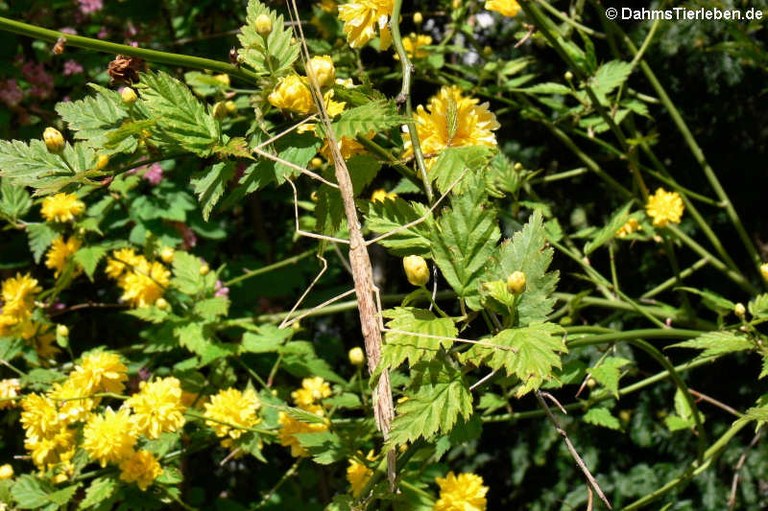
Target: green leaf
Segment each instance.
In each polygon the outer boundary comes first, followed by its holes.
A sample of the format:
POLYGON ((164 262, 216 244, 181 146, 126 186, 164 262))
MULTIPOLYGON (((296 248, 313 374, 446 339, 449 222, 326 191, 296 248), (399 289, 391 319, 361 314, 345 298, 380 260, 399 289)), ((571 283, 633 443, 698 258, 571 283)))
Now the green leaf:
POLYGON ((31 140, 29 144, 16 140, 10 141, 0 140, 0 176, 21 186, 29 186, 37 188, 42 184, 62 176, 70 177, 75 174, 60 154, 54 154, 48 151, 42 140, 31 140))
POLYGON ((419 255, 428 255, 431 247, 430 234, 434 229, 434 220, 426 207, 416 202, 407 202, 400 197, 383 201, 369 202, 365 214, 365 226, 370 230, 378 235, 386 234, 397 229, 399 231, 377 242, 391 251, 395 256, 419 255), (425 221, 404 229, 402 227, 423 217, 427 215, 425 221))
POLYGON ((173 263, 173 278, 171 281, 171 286, 176 288, 182 293, 187 295, 194 296, 205 290, 206 284, 205 276, 201 275, 202 261, 197 257, 187 252, 177 251, 174 256, 173 263))
POLYGON ((756 421, 758 428, 768 422, 768 406, 759 406, 757 407, 752 407, 747 410, 742 417, 737 420, 736 423, 747 421, 756 421))
POLYGON ((452 198, 452 208, 443 214, 438 221, 438 228, 430 232, 433 258, 447 281, 459 297, 467 301, 468 306, 474 310, 479 310, 479 285, 488 267, 489 260, 500 237, 495 214, 487 200, 485 188, 478 179, 468 179, 465 192, 452 198))
POLYGON ((255 353, 268 353, 275 352, 292 336, 292 330, 288 329, 280 329, 272 325, 262 325, 258 327, 256 332, 248 332, 244 333, 240 349, 242 352, 255 353))
POLYGON ((291 67, 298 57, 300 49, 299 43, 293 40, 293 31, 285 26, 283 16, 279 16, 273 11, 257 0, 249 0, 247 10, 246 25, 242 27, 238 38, 242 46, 238 51, 239 60, 258 74, 269 75, 275 79, 291 71, 291 67), (256 19, 263 14, 267 15, 272 23, 272 30, 266 38, 262 37, 256 30, 256 19))
POLYGON ((546 272, 553 258, 553 249, 547 246, 546 233, 542 223, 541 213, 534 212, 526 225, 519 231, 515 233, 511 241, 505 240, 497 250, 497 254, 493 260, 496 264, 492 273, 494 278, 488 280, 506 280, 509 275, 515 271, 522 271, 526 276, 526 289, 518 298, 517 304, 518 322, 522 325, 537 321, 545 321, 556 301, 552 296, 558 280, 558 272, 546 272))
POLYGON ((335 373, 325 360, 319 357, 311 343, 304 341, 291 341, 280 347, 279 354, 283 357, 283 362, 281 366, 284 370, 297 377, 302 378, 313 376, 319 376, 331 382, 338 383, 345 383, 345 380, 335 373))
POLYGON ((670 347, 699 349, 704 351, 699 354, 699 358, 719 357, 726 354, 754 349, 754 345, 749 339, 744 336, 734 332, 721 332, 713 331, 704 334, 693 339, 671 345, 670 347))
POLYGON ((9 180, 2 180, 0 183, 0 215, 6 216, 13 221, 18 220, 28 213, 32 206, 32 201, 29 194, 23 186, 13 183, 9 180))
POLYGON ((51 244, 52 242, 58 235, 48 224, 41 223, 39 224, 28 224, 26 227, 28 238, 29 247, 32 252, 35 262, 39 263, 43 255, 51 244))
POLYGON ((543 83, 540 83, 528 88, 521 89, 518 91, 532 94, 546 94, 567 95, 572 92, 570 87, 562 84, 551 82, 547 82, 543 83))
POLYGON ((313 461, 321 465, 328 465, 346 459, 349 454, 339 436, 333 432, 326 431, 314 433, 297 433, 292 435, 298 440, 299 444, 307 450, 312 457, 313 461))
POLYGON ((67 124, 69 129, 75 132, 75 138, 81 140, 103 139, 105 131, 119 127, 128 116, 118 92, 109 90, 94 84, 89 85, 96 91, 96 95, 72 102, 61 102, 56 105, 56 111, 67 124))
POLYGON ((79 249, 74 256, 74 261, 82 267, 91 281, 93 281, 94 274, 99 262, 108 252, 125 245, 121 242, 109 242, 97 245, 93 245, 79 249))
POLYGON ((615 237, 617 232, 627 221, 629 217, 629 211, 633 203, 628 203, 614 214, 605 226, 597 232, 589 242, 584 246, 584 254, 588 256, 592 252, 606 243, 615 237))
POLYGON ((750 314, 756 319, 763 319, 768 318, 768 294, 761 294, 756 296, 753 300, 749 302, 748 307, 750 314))
MULTIPOLYGON (((293 164, 301 168, 306 168, 311 159, 316 155, 321 144, 320 140, 311 133, 291 133, 280 138, 275 144, 280 159, 293 164)), ((299 175, 300 171, 293 167, 280 163, 274 163, 274 172, 277 184, 282 184, 285 180, 299 175)))
POLYGON ((93 480, 88 488, 85 492, 85 497, 80 503, 79 509, 86 509, 97 506, 114 495, 117 488, 117 483, 112 477, 100 477, 93 480))
POLYGON ((214 297, 195 302, 193 311, 196 315, 207 321, 213 321, 223 316, 227 315, 230 303, 228 299, 224 297, 214 297))
POLYGON ((602 407, 592 408, 585 413, 583 417, 584 422, 594 425, 614 430, 621 430, 620 421, 612 415, 609 409, 602 407))
POLYGON ((202 212, 204 220, 208 221, 212 210, 226 190, 227 184, 231 180, 235 173, 235 165, 233 161, 215 163, 211 168, 203 172, 202 176, 192 180, 192 184, 195 192, 202 207, 202 212))
POLYGON ((599 383, 603 385, 607 389, 618 398, 618 387, 621 374, 621 368, 630 363, 632 361, 619 357, 607 357, 596 367, 589 370, 590 375, 599 383))
POLYGON ((408 120, 403 116, 399 115, 393 101, 381 100, 374 100, 363 105, 351 108, 342 112, 332 124, 335 135, 339 141, 342 137, 353 139, 358 135, 366 135, 378 133, 404 124, 408 120))
POLYGON ((49 500, 54 504, 56 509, 62 509, 67 507, 66 504, 71 500, 75 493, 81 485, 81 482, 58 490, 48 495, 49 500))
POLYGON ((386 325, 386 329, 398 331, 387 331, 385 335, 385 343, 382 348, 382 363, 390 368, 395 368, 406 360, 411 367, 421 360, 434 358, 441 348, 448 349, 453 343, 453 339, 459 334, 452 318, 437 318, 431 311, 414 308, 398 308, 384 311, 382 315, 390 320, 386 325), (437 339, 431 336, 443 337, 445 339, 437 339))
POLYGON ((11 490, 12 495, 19 509, 37 509, 46 506, 51 503, 49 496, 54 490, 54 487, 46 481, 41 480, 29 474, 23 474, 17 478, 11 490))
POLYGON ((482 344, 475 344, 462 355, 462 359, 478 365, 484 363, 494 370, 504 369, 508 375, 518 376, 522 384, 515 394, 519 397, 538 388, 548 379, 552 377, 554 369, 561 367, 561 353, 567 353, 567 348, 562 336, 563 331, 560 326, 550 323, 533 323, 525 327, 503 330, 492 338, 483 340, 482 344))
POLYGON ((605 97, 625 82, 632 71, 632 66, 630 63, 617 60, 613 60, 605 63, 599 67, 590 81, 590 86, 601 103, 605 104, 605 97))
POLYGON ((407 395, 408 399, 397 406, 397 414, 392 424, 392 429, 388 442, 390 446, 412 442, 420 438, 429 439, 438 433, 445 434, 449 433, 459 418, 469 419, 472 414, 472 396, 467 383, 460 370, 440 361, 433 361, 429 363, 421 363, 414 367, 414 384, 415 392, 407 395))
POLYGON ((478 186, 478 182, 471 180, 460 180, 465 171, 467 176, 472 175, 476 176, 480 174, 496 150, 487 146, 469 146, 465 147, 448 148, 440 153, 430 169, 429 174, 442 194, 446 192, 453 186, 454 193, 460 193, 472 187, 478 186))
POLYGON ((702 304, 719 315, 724 316, 734 311, 735 303, 711 291, 705 289, 701 290, 695 288, 685 287, 678 287, 674 289, 684 291, 701 296, 702 298, 702 304))
POLYGON ((164 72, 148 72, 141 75, 141 82, 136 86, 142 88, 142 99, 152 117, 156 118, 158 126, 164 135, 175 141, 183 148, 200 156, 205 157, 211 154, 215 146, 220 143, 221 136, 219 124, 204 106, 183 83, 164 72))
POLYGON ((664 421, 669 430, 673 432, 685 429, 689 429, 694 427, 696 423, 693 413, 699 413, 700 421, 704 423, 704 416, 698 412, 692 410, 682 391, 678 388, 675 393, 674 400, 675 413, 665 417, 664 421))

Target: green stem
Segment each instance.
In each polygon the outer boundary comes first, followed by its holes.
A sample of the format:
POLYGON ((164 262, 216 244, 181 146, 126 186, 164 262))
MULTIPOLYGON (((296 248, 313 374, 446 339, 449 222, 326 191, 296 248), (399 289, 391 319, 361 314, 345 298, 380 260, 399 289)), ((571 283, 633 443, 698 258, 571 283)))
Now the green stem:
POLYGON ((43 28, 6 18, 0 16, 0 30, 54 43, 63 38, 67 45, 109 54, 123 55, 141 58, 147 61, 192 69, 209 70, 227 74, 241 79, 246 82, 254 84, 258 83, 258 76, 251 72, 225 62, 209 59, 162 51, 139 48, 61 32, 43 28))
MULTIPOLYGON (((653 297, 678 283, 678 276, 676 275, 671 277, 652 289, 641 295, 640 299, 649 299, 653 297)), ((679 280, 685 279, 699 269, 705 266, 710 262, 708 258, 701 258, 692 265, 679 273, 679 280)))
POLYGON ((253 277, 273 271, 286 266, 292 265, 316 253, 316 249, 311 249, 295 256, 290 257, 268 266, 249 271, 239 276, 233 278, 225 282, 223 286, 228 287, 253 277))

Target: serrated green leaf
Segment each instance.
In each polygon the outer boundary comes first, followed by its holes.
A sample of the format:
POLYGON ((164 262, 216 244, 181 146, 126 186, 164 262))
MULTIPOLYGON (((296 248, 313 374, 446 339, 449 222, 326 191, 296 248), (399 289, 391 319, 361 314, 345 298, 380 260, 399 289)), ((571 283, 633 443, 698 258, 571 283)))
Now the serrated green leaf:
POLYGON ((504 330, 491 338, 483 340, 483 344, 475 344, 462 355, 462 360, 471 362, 477 365, 483 363, 495 370, 504 369, 508 375, 518 377, 522 384, 515 394, 519 397, 538 388, 547 380, 552 377, 554 369, 561 367, 561 354, 568 351, 562 336, 563 331, 560 326, 550 323, 533 323, 524 327, 504 330))
POLYGON ((247 332, 243 334, 242 343, 240 348, 242 352, 257 353, 268 353, 275 352, 292 336, 292 330, 286 328, 280 329, 271 325, 261 325, 256 332, 247 332))
POLYGON ((13 183, 9 180, 3 179, 0 183, 0 214, 14 221, 21 218, 28 213, 32 206, 32 201, 29 194, 23 186, 13 183))
POLYGON ((526 225, 519 231, 514 234, 512 240, 505 240, 497 250, 497 254, 494 258, 495 267, 491 273, 494 277, 487 280, 506 280, 509 275, 515 271, 522 271, 526 277, 526 289, 518 298, 517 304, 518 322, 522 325, 537 321, 545 321, 556 301, 552 296, 558 280, 558 272, 546 272, 553 258, 553 250, 547 246, 546 233, 542 223, 542 215, 535 211, 526 225))
POLYGON ((300 46, 293 38, 293 31, 285 27, 283 16, 279 16, 273 11, 257 0, 248 0, 246 23, 242 28, 238 38, 242 46, 238 51, 239 60, 258 74, 269 75, 275 79, 291 71, 291 67, 299 56, 300 46), (266 38, 262 37, 256 30, 256 19, 263 14, 267 15, 272 23, 272 30, 266 38))
POLYGON ((327 431, 313 433, 297 433, 293 435, 298 441, 301 446, 307 450, 312 457, 313 461, 321 465, 328 465, 346 459, 349 453, 344 447, 342 440, 337 434, 327 431))
POLYGON ((735 303, 711 291, 705 289, 701 290, 695 288, 685 287, 678 287, 674 289, 684 291, 701 296, 702 298, 702 304, 714 312, 723 316, 733 312, 735 303))
POLYGON ((86 509, 98 506, 100 504, 111 497, 117 488, 117 483, 112 477, 100 477, 93 480, 87 489, 85 496, 79 505, 78 509, 86 509))
POLYGON ((351 108, 342 112, 332 124, 334 133, 339 140, 343 137, 353 139, 358 135, 365 135, 379 133, 404 124, 408 119, 398 114, 394 102, 385 100, 374 100, 363 105, 351 108))
POLYGON ((52 504, 58 509, 67 508, 66 504, 71 500, 75 493, 81 485, 80 483, 74 485, 68 486, 51 493, 48 497, 52 504))
POLYGON ((143 102, 150 114, 156 121, 163 134, 176 142, 183 148, 200 156, 205 157, 211 154, 215 146, 220 144, 221 134, 219 124, 205 107, 191 92, 184 84, 164 72, 148 72, 142 74, 140 83, 136 86, 141 88, 143 102))
POLYGON ((298 421, 310 424, 327 424, 327 418, 306 410, 299 408, 286 406, 286 407, 282 409, 288 416, 298 421))
POLYGON ((523 92, 531 94, 548 94, 567 95, 571 93, 571 88, 562 84, 551 82, 546 82, 544 83, 540 83, 528 88, 520 89, 520 92, 523 92))
POLYGON ((763 355, 762 360, 762 368, 761 372, 759 376, 759 379, 761 379, 768 375, 768 355, 763 355))
POLYGON ((609 409, 602 407, 597 408, 592 408, 585 413, 583 417, 584 422, 594 425, 614 430, 620 430, 621 428, 620 421, 612 415, 609 409))
POLYGON ((16 479, 11 491, 11 493, 19 509, 37 509, 52 504, 48 496, 54 491, 54 487, 46 481, 41 480, 29 474, 23 474, 16 479))
POLYGON ((599 383, 611 392, 614 396, 618 397, 618 387, 621 374, 621 368, 630 363, 632 361, 619 357, 607 357, 596 367, 589 370, 590 375, 599 383))
MULTIPOLYGON (((590 81, 590 86, 601 103, 605 103, 605 97, 625 82, 632 71, 632 66, 630 63, 617 60, 612 60, 604 64, 599 67, 590 81)), ((616 120, 617 124, 621 121, 616 120)))
POLYGON ((192 180, 192 184, 194 187, 194 192, 202 206, 202 212, 204 220, 208 221, 212 210, 226 190, 226 186, 234 175, 235 171, 235 166, 234 162, 227 161, 214 164, 211 168, 203 172, 202 176, 192 180))
POLYGON ((38 181, 52 175, 62 175, 71 176, 72 172, 60 155, 49 152, 42 140, 31 140, 29 144, 16 140, 10 141, 0 140, 0 176, 9 180, 21 186, 34 186, 38 181))
POLYGON ((616 212, 602 229, 600 229, 584 247, 584 254, 588 256, 592 252, 606 243, 615 237, 617 232, 627 221, 629 217, 629 211, 633 203, 630 202, 616 212))
POLYGON ((302 378, 313 376, 319 376, 331 382, 344 384, 345 380, 335 373, 327 362, 318 356, 312 344, 305 341, 292 341, 281 346, 278 352, 282 357, 283 361, 281 366, 284 370, 293 375, 302 378))
POLYGON ((117 128, 129 116, 118 93, 93 84, 90 85, 96 91, 96 95, 72 102, 61 102, 56 105, 56 111, 67 124, 69 129, 75 132, 75 139, 86 140, 102 139, 106 130, 117 128))
POLYGON ((365 226, 370 230, 378 235, 389 233, 397 229, 395 233, 377 242, 389 250, 396 256, 418 255, 426 255, 430 253, 430 234, 434 229, 434 221, 432 216, 424 206, 415 202, 407 202, 397 196, 396 198, 368 203, 365 215, 365 226), (402 227, 407 224, 417 221, 426 215, 426 220, 422 222, 404 229, 402 227))
POLYGON ((79 249, 74 256, 74 261, 83 268, 90 280, 93 281, 94 274, 99 262, 110 251, 120 247, 125 244, 117 242, 119 243, 108 243, 97 245, 93 245, 79 249))
POLYGON ((228 299, 224 297, 214 297, 195 302, 193 311, 196 315, 207 321, 213 321, 223 316, 227 315, 230 303, 228 299))
POLYGON ((474 310, 479 310, 479 284, 487 269, 488 263, 500 237, 500 233, 495 216, 487 199, 485 188, 479 179, 467 179, 468 186, 464 193, 453 197, 450 210, 444 212, 437 223, 438 227, 430 233, 433 258, 447 281, 461 299, 466 300, 469 307, 474 310))
POLYGON ((671 345, 670 347, 698 349, 703 350, 699 355, 700 358, 718 357, 726 354, 754 349, 754 344, 743 335, 733 332, 721 332, 713 331, 704 334, 693 339, 671 345))
POLYGON ((488 163, 496 149, 486 146, 468 146, 466 147, 450 147, 441 152, 432 165, 429 172, 430 177, 434 180, 437 188, 441 193, 445 193, 453 186, 452 191, 458 194, 472 187, 478 186, 477 182, 469 179, 461 180, 463 174, 477 176, 488 163))
POLYGON ((441 361, 433 361, 429 363, 422 363, 414 367, 414 384, 415 392, 407 395, 408 399, 397 406, 397 413, 393 423, 388 442, 390 446, 412 442, 420 438, 428 439, 439 433, 448 434, 460 418, 469 419, 472 414, 472 397, 468 385, 460 371, 441 361))
POLYGON ((736 423, 748 421, 754 421, 758 422, 757 427, 761 426, 768 422, 768 406, 759 406, 757 407, 752 407, 747 410, 742 417, 737 420, 736 423))
POLYGON ((193 255, 183 251, 179 251, 175 253, 173 261, 173 277, 171 281, 171 286, 174 287, 184 294, 194 296, 203 291, 206 287, 205 276, 201 275, 202 261, 193 255))
MULTIPOLYGON (((311 133, 291 133, 280 138, 275 144, 279 158, 301 168, 306 168, 312 158, 316 155, 321 144, 320 140, 311 133)), ((274 172, 277 184, 282 184, 285 180, 299 175, 301 172, 294 167, 279 163, 274 163, 274 172)))
POLYGON ((30 224, 25 227, 28 235, 28 243, 34 259, 36 263, 39 263, 43 255, 54 240, 59 235, 47 224, 42 223, 38 224, 30 224))
POLYGON ((458 330, 451 318, 437 318, 431 311, 420 309, 399 307, 394 309, 387 310, 382 313, 383 317, 391 319, 386 325, 385 342, 382 348, 382 363, 389 368, 395 368, 406 360, 411 367, 421 360, 434 358, 440 349, 448 349, 453 343, 452 339, 458 335, 458 330), (431 336, 440 337, 440 339, 431 336))
POLYGON ((751 315, 756 319, 763 319, 768 318, 768 294, 761 294, 756 296, 753 300, 749 302, 748 309, 751 315))

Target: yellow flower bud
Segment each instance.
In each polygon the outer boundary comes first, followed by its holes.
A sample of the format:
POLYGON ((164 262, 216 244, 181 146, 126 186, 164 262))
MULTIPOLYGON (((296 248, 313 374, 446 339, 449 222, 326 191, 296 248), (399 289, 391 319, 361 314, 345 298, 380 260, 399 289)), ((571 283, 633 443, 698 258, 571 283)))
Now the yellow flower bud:
POLYGON ((102 170, 108 165, 109 161, 109 157, 103 154, 98 156, 95 168, 97 170, 102 170))
POLYGON ((222 73, 224 74, 219 74, 214 76, 213 78, 218 82, 224 86, 226 87, 230 86, 230 79, 229 75, 222 73))
POLYGON ((199 274, 203 276, 208 274, 210 272, 210 268, 208 264, 207 263, 203 263, 200 268, 199 270, 199 274))
POLYGON ((0 480, 5 480, 10 479, 14 476, 14 472, 13 467, 9 464, 5 464, 1 466, 0 467, 0 480))
POLYGON ((520 271, 516 271, 508 276, 507 281, 507 290, 514 295, 518 295, 523 293, 525 289, 526 285, 526 274, 520 271))
POLYGON ((565 80, 569 82, 573 80, 573 73, 570 71, 566 71, 566 72, 564 75, 565 80))
POLYGON ((332 58, 327 55, 316 57, 311 58, 307 65, 307 72, 308 76, 314 75, 320 87, 326 87, 334 84, 335 78, 335 67, 332 58))
POLYGON ((323 165, 323 161, 322 159, 318 157, 314 157, 310 162, 311 167, 314 169, 318 169, 322 167, 323 165))
POLYGON ((421 12, 418 11, 413 14, 413 21, 416 25, 420 25, 423 21, 423 16, 421 12))
POLYGON ((237 111, 237 107, 236 103, 230 100, 224 103, 227 113, 232 114, 236 112, 237 111))
POLYGON ((413 255, 403 258, 403 266, 409 283, 415 286, 424 286, 429 280, 429 269, 424 258, 420 256, 413 255))
POLYGON ((745 306, 741 303, 737 303, 734 307, 733 311, 736 316, 741 319, 745 318, 746 310, 745 306))
POLYGON ((764 263, 759 267, 761 275, 766 282, 768 282, 768 263, 764 263))
POLYGON ((359 367, 363 365, 365 360, 365 355, 363 350, 359 347, 355 347, 350 349, 348 353, 349 360, 352 365, 359 367))
POLYGON ((69 336, 69 330, 67 326, 63 324, 58 324, 56 330, 56 336, 65 338, 69 336))
POLYGON ((228 113, 224 102, 216 102, 213 107, 213 116, 218 119, 222 119, 226 117, 228 113))
POLYGON ((174 260, 175 251, 172 247, 164 246, 159 250, 159 255, 163 262, 169 264, 174 260))
POLYGON ((48 150, 48 151, 57 153, 64 149, 65 143, 64 139, 61 133, 56 129, 52 127, 47 127, 43 133, 43 139, 48 150))
POLYGON ((130 87, 125 87, 121 93, 121 97, 122 101, 126 104, 131 105, 137 101, 138 97, 135 91, 130 87))
POLYGON ((266 37, 270 35, 273 29, 272 19, 267 14, 261 14, 256 18, 255 23, 256 32, 262 37, 266 37))
POLYGON ((162 297, 157 299, 154 306, 161 310, 169 310, 170 308, 170 304, 162 297))

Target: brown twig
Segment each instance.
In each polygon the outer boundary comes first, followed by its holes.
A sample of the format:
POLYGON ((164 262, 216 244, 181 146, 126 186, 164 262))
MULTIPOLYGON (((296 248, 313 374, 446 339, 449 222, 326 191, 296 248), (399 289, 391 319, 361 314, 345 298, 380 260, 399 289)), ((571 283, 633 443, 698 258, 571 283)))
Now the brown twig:
POLYGON ((728 511, 735 509, 736 503, 736 494, 740 478, 740 472, 745 463, 750 450, 756 446, 762 435, 762 429, 757 431, 750 443, 741 455, 737 463, 734 467, 734 475, 732 481, 730 494, 727 502, 728 504, 728 511))
POLYGON ((697 400, 704 401, 713 405, 733 415, 737 418, 743 417, 743 414, 726 404, 707 395, 693 389, 689 388, 688 390, 697 400))
POLYGON ((564 411, 563 407, 557 401, 551 394, 536 391, 535 395, 540 405, 555 428, 558 434, 562 437, 569 452, 579 468, 582 472, 587 480, 589 486, 600 498, 609 509, 613 508, 597 482, 576 450, 565 431, 560 425, 556 418, 552 413, 543 396, 544 396, 556 403, 559 408, 564 411))

